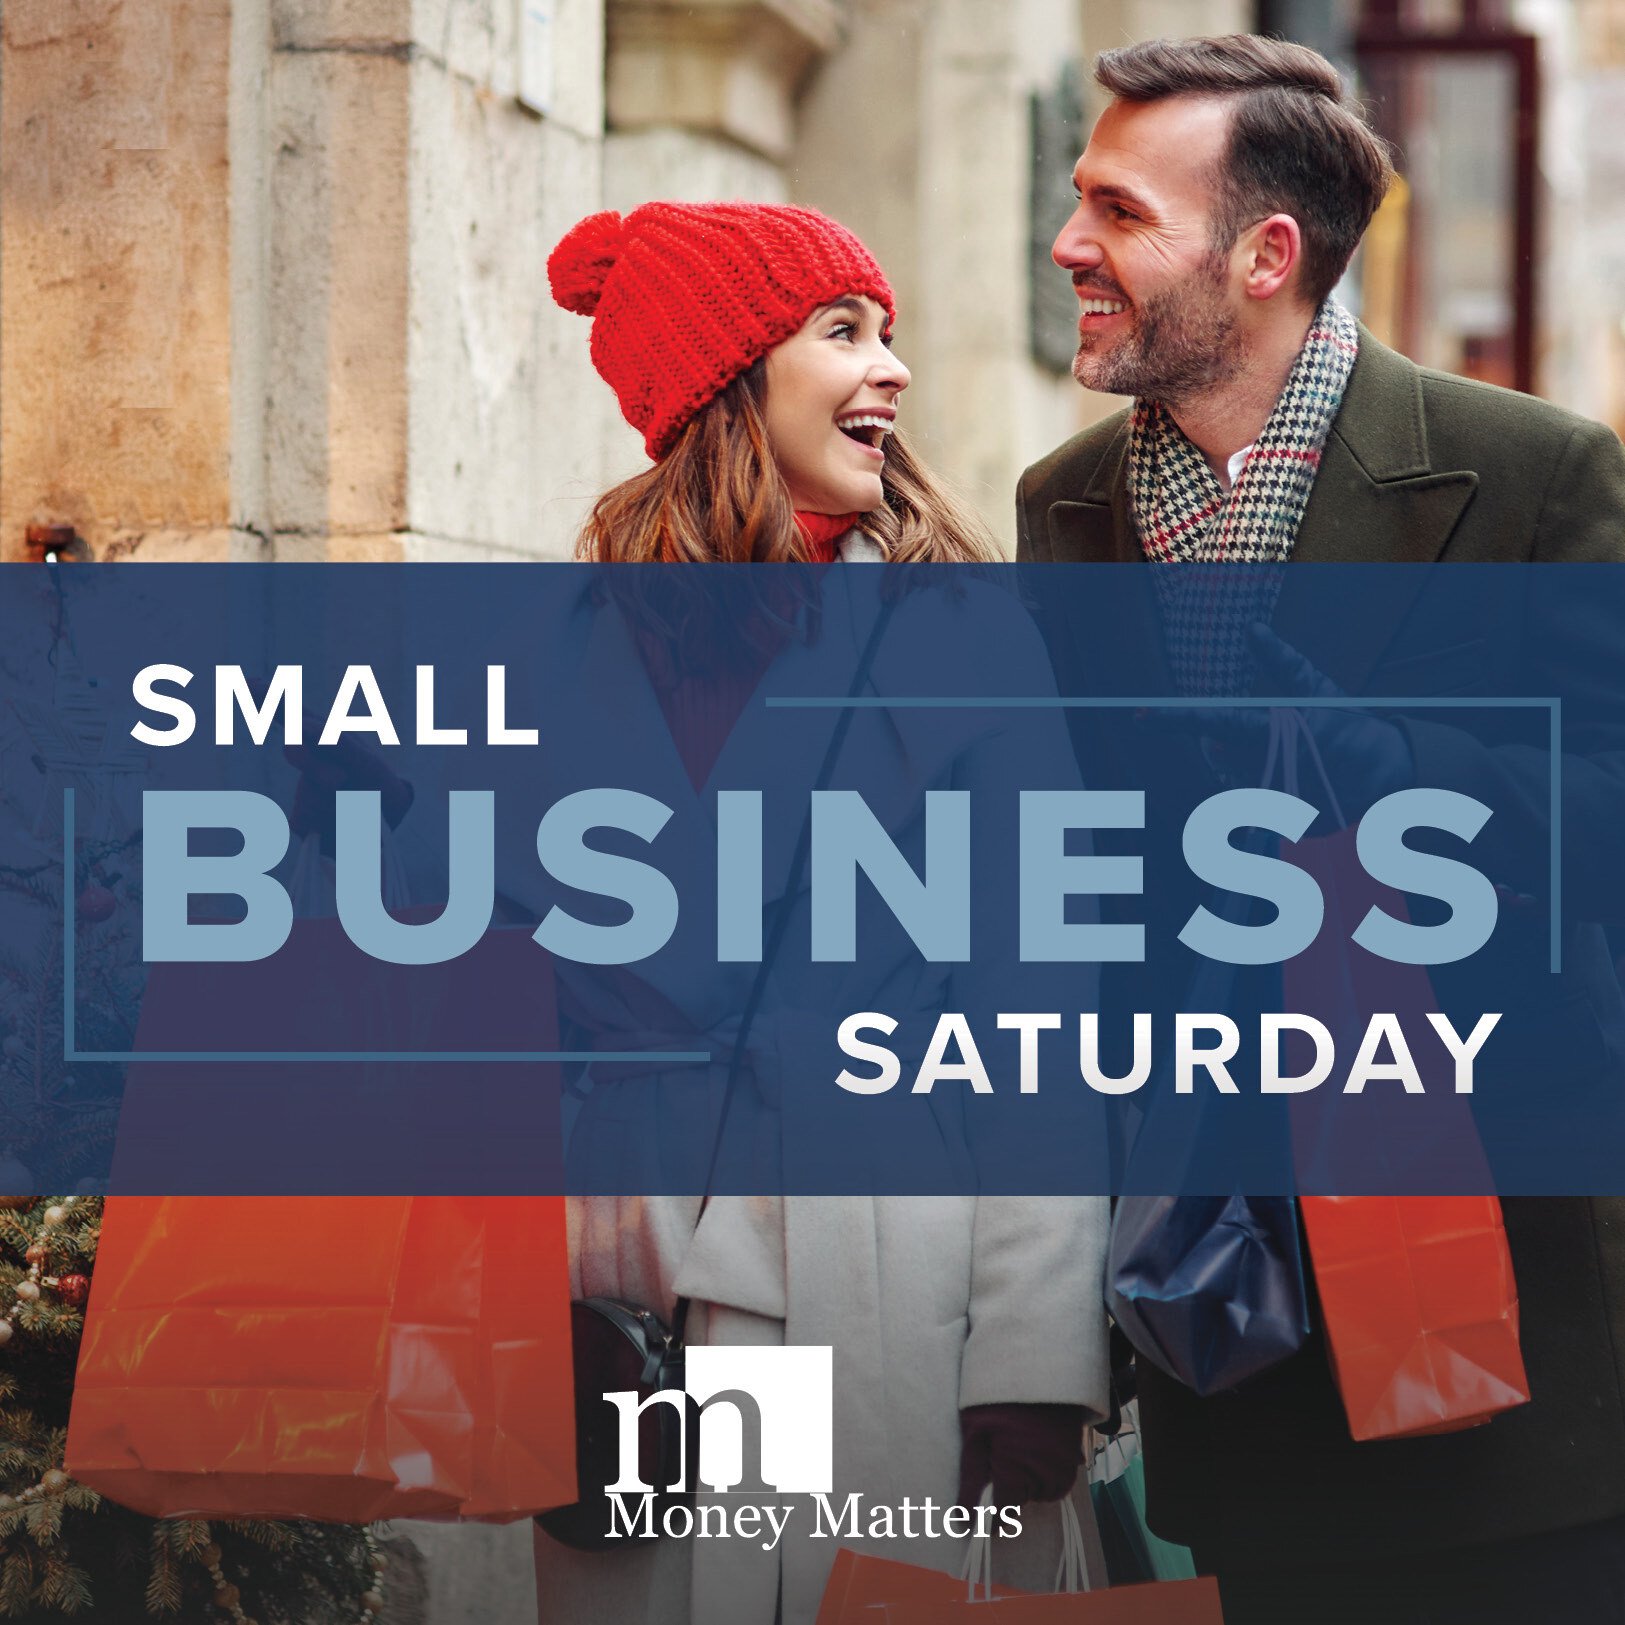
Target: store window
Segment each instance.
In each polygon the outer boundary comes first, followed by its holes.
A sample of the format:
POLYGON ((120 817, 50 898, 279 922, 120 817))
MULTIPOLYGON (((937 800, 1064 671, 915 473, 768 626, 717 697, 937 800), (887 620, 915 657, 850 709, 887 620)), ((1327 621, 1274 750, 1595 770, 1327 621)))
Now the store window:
POLYGON ((1491 0, 1368 0, 1360 9, 1352 48, 1361 86, 1379 131, 1394 144, 1400 180, 1369 231, 1361 266, 1361 315, 1373 332, 1422 364, 1527 391, 1535 390, 1536 231, 1539 80, 1535 38, 1510 26, 1506 7, 1491 0))

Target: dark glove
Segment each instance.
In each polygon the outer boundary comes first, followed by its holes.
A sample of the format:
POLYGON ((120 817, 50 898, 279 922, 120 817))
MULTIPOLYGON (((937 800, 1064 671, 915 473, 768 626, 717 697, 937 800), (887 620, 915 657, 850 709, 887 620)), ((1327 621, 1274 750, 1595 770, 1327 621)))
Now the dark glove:
MULTIPOLYGON (((1354 705, 1308 705, 1297 712, 1313 741, 1346 822, 1354 823, 1381 797, 1415 785, 1415 767, 1408 739, 1399 725, 1354 705)), ((1146 725, 1194 733, 1206 740, 1214 766, 1234 784, 1256 785, 1262 781, 1270 733, 1270 707, 1159 708, 1147 714, 1146 725)), ((1347 700, 1348 694, 1260 621, 1248 628, 1248 641, 1265 691, 1286 699, 1347 700)), ((1299 775, 1308 799, 1318 799, 1319 775, 1305 745, 1299 741, 1299 775)))
POLYGON ((410 783, 398 777, 377 754, 347 736, 332 746, 292 745, 284 747, 284 758, 300 772, 289 824, 295 837, 301 838, 315 831, 321 838, 322 850, 331 857, 334 848, 337 790, 379 790, 382 814, 390 829, 397 827, 413 805, 414 791, 410 783))
POLYGON ((975 1507, 985 1486, 991 1483, 994 1505, 1007 1506, 1062 1499, 1072 1487, 1082 1460, 1082 1437, 1088 1411, 1082 1406, 1065 1404, 1007 1403, 965 1407, 960 1413, 962 1433, 959 1505, 975 1507))

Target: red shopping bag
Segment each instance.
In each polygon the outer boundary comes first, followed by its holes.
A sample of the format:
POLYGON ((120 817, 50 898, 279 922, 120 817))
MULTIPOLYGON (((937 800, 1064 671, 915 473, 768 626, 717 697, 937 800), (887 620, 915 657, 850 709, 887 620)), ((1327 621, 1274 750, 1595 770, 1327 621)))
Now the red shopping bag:
POLYGON ((963 1595, 954 1604, 934 1610, 919 1604, 887 1602, 870 1614, 874 1621, 886 1620, 886 1625, 936 1625, 937 1620, 964 1620, 965 1625, 1032 1625, 1056 1625, 1224 1625, 1217 1578, 1164 1580, 1138 1586, 1113 1586, 1107 1591, 1078 1591, 1049 1596, 993 1597, 993 1601, 966 1602, 963 1595))
POLYGON ((982 1580, 959 1576, 840 1549, 815 1625, 935 1625, 944 1620, 987 1621, 991 1625, 1190 1625, 1223 1625, 1217 1583, 1212 1579, 1146 1584, 1091 1591, 1083 1590, 1083 1542, 1072 1504, 1062 1501, 1063 1555, 1054 1593, 1036 1594, 995 1587, 989 1581, 992 1543, 970 1544, 965 1568, 973 1572, 981 1558, 982 1580))
MULTIPOLYGON (((470 950, 442 964, 412 965, 378 962, 351 943, 337 918, 299 918, 279 952, 261 962, 157 963, 150 970, 132 1050, 156 1058, 129 1064, 112 1163, 112 1193, 213 1195, 551 1193, 563 1188, 561 1084, 557 1065, 511 1058, 558 1048, 553 962, 523 926, 490 929, 470 950)), ((434 914, 431 908, 398 911, 406 924, 434 914)))
POLYGON ((815 1625, 878 1625, 887 1618, 884 1610, 891 1605, 920 1604, 926 1611, 923 1617, 936 1618, 934 1611, 965 1601, 968 1589, 966 1581, 949 1573, 861 1553, 844 1546, 839 1549, 821 1601, 815 1625))
MULTIPOLYGON (((1317 1019, 1329 1031, 1340 1064, 1337 1073, 1313 1091, 1291 1095, 1291 1131, 1294 1166, 1300 1190, 1357 1190, 1374 1184, 1452 1192, 1482 1192, 1494 1184, 1472 1116, 1471 1097, 1456 1093, 1457 1065, 1432 1021, 1440 1010, 1425 967, 1382 959, 1354 942, 1354 933, 1374 907, 1402 923, 1409 918, 1404 895, 1373 880, 1357 857, 1355 828, 1347 827, 1328 837, 1281 844, 1280 857, 1313 877, 1324 903, 1324 920, 1313 944, 1282 964, 1282 1009, 1317 1019), (1391 1018, 1375 1030, 1373 1057, 1385 1065, 1407 1061, 1423 1085, 1423 1093, 1406 1093, 1398 1076, 1377 1076, 1358 1094, 1342 1093, 1341 1073, 1371 1034, 1376 1017, 1391 1018)), ((1286 1071, 1307 1074, 1315 1059, 1308 1035, 1288 1031, 1284 1048, 1286 1071)))
POLYGON ((79 1481, 147 1515, 294 1517, 356 1522, 395 1517, 516 1518, 575 1500, 574 1412, 563 1206, 561 1198, 297 1198, 135 1197, 109 1199, 72 1402, 65 1467, 79 1481))
POLYGON ((956 1601, 950 1604, 886 1603, 860 1617, 890 1625, 936 1625, 940 1621, 963 1621, 967 1625, 986 1620, 986 1625, 1224 1625, 1217 1580, 1206 1577, 1191 1580, 1146 1583, 1084 1592, 1046 1595, 1013 1595, 968 1601, 961 1585, 956 1601))
POLYGON ((1333 1368, 1354 1439, 1395 1438, 1465 1429, 1530 1399, 1519 1343, 1517 1294, 1499 1203, 1495 1196, 1455 1197, 1306 1197, 1302 1208, 1333 1368))
MULTIPOLYGON (((1519 1345, 1517 1289, 1499 1203, 1495 1195, 1358 1197, 1304 1195, 1300 1200, 1333 1370, 1354 1439, 1392 1438, 1471 1427, 1530 1398, 1519 1345)), ((1424 969, 1380 959, 1352 942, 1352 933, 1374 905, 1399 920, 1406 917, 1404 897, 1372 880, 1358 861, 1352 827, 1329 838, 1282 846, 1282 856, 1315 877, 1326 905, 1325 921, 1314 945, 1283 966, 1283 1008, 1315 1017, 1329 1027, 1340 1054, 1354 1055, 1373 1013, 1395 1015, 1427 1092, 1406 1097, 1404 1137, 1393 1134, 1393 1111, 1361 1118, 1359 1100, 1311 1093, 1292 1099, 1292 1140, 1301 1185, 1324 1189, 1357 1184, 1381 1158, 1393 1174, 1414 1185, 1420 1172, 1446 1190, 1485 1192, 1493 1184, 1466 1097, 1455 1093, 1455 1065, 1426 1018, 1438 1008, 1424 969)))
POLYGON ((576 1499, 569 1295, 562 1198, 523 1193, 562 1190, 558 1067, 546 1063, 402 1060, 400 1054, 552 1051, 557 1045, 551 962, 523 930, 490 930, 470 952, 439 966, 382 965, 353 947, 336 918, 302 918, 268 961, 154 965, 132 1049, 160 1058, 130 1065, 113 1164, 114 1193, 108 1205, 70 1415, 68 1466, 82 1481, 145 1513, 369 1520, 397 1516, 517 1518, 576 1499))

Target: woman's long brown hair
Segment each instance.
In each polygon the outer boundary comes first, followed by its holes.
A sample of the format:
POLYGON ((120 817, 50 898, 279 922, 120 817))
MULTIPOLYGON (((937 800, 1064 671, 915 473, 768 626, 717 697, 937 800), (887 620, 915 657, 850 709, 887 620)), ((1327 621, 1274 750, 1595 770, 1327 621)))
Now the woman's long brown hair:
MULTIPOLYGON (((610 489, 596 503, 578 539, 578 557, 601 563, 664 562, 794 562, 808 559, 807 546, 794 522, 792 502, 769 445, 765 416, 766 360, 759 360, 696 415, 668 454, 656 465, 610 489)), ((1001 555, 981 523, 950 498, 921 466, 902 434, 893 432, 885 441, 884 505, 859 517, 856 525, 881 546, 888 562, 989 563, 1001 555)))

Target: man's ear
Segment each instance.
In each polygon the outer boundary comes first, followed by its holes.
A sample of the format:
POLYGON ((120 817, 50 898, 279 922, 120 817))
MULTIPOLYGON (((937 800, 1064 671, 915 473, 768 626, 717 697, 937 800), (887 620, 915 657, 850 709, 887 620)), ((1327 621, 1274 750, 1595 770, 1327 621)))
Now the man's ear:
POLYGON ((1266 300, 1291 287, 1301 263, 1302 251, 1301 233, 1297 221, 1286 213, 1276 213, 1252 226, 1239 243, 1244 290, 1249 297, 1266 300))

